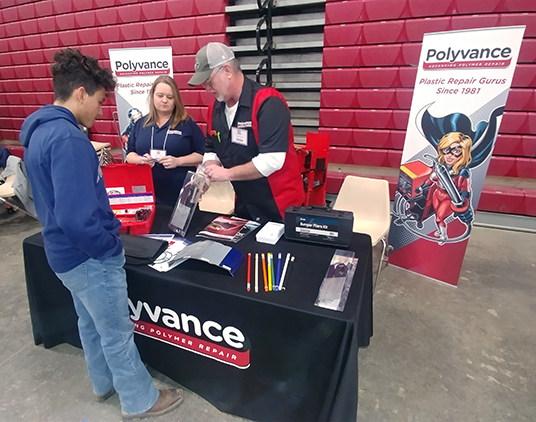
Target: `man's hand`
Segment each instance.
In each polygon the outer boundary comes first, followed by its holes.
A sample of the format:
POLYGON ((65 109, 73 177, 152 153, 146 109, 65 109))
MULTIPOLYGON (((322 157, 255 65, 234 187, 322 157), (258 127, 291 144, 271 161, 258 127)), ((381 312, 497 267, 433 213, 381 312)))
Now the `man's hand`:
POLYGON ((205 174, 209 177, 210 181, 214 181, 221 182, 230 181, 229 172, 230 174, 229 169, 226 169, 221 166, 217 165, 211 165, 205 168, 205 174))

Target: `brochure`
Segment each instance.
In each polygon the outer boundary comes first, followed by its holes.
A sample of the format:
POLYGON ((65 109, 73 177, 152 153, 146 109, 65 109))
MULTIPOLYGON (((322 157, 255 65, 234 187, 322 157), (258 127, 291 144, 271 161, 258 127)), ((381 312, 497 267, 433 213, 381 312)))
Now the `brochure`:
POLYGON ((244 237, 259 227, 261 224, 254 221, 228 216, 218 216, 202 230, 196 235, 199 237, 204 237, 213 239, 224 240, 236 243, 244 237))
POLYGON ((214 241, 207 240, 193 243, 184 238, 176 238, 170 244, 167 249, 150 267, 161 272, 166 272, 179 265, 189 259, 195 259, 200 260, 227 270, 233 277, 244 259, 243 253, 233 248, 214 241))

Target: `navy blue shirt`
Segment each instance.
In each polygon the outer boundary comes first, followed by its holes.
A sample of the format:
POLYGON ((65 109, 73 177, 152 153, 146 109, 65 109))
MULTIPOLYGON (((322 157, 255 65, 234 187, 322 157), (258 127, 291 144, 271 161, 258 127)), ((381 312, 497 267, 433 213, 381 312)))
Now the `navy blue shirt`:
MULTIPOLYGON (((128 141, 127 153, 134 152, 141 156, 149 154, 151 149, 166 150, 166 154, 176 157, 181 157, 196 152, 203 155, 205 139, 199 126, 190 118, 180 123, 174 128, 170 128, 170 120, 160 127, 155 124, 145 127, 143 125, 147 116, 137 121, 128 141)), ((196 171, 196 166, 181 166, 168 170, 156 162, 152 169, 156 203, 164 205, 174 206, 184 182, 185 177, 188 171, 196 171)))

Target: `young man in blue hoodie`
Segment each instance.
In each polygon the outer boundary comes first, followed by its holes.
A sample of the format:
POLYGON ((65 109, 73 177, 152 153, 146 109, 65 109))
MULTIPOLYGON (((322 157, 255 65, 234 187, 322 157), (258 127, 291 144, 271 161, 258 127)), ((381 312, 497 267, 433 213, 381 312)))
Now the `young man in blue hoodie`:
POLYGON ((123 419, 137 419, 164 414, 180 405, 184 395, 181 389, 157 390, 154 386, 150 375, 141 360, 133 338, 133 324, 129 317, 126 277, 123 267, 125 261, 123 248, 118 235, 120 224, 110 208, 97 156, 89 140, 81 131, 78 125, 91 127, 102 112, 101 106, 106 97, 106 91, 115 89, 115 81, 110 70, 100 68, 95 58, 84 56, 79 50, 65 49, 55 54, 52 69, 55 104, 45 106, 28 117, 23 123, 20 137, 25 150, 25 164, 33 191, 37 214, 44 227, 42 231, 47 259, 52 269, 71 292, 78 317, 78 325, 89 374, 97 401, 104 401, 117 391, 120 399, 123 419))

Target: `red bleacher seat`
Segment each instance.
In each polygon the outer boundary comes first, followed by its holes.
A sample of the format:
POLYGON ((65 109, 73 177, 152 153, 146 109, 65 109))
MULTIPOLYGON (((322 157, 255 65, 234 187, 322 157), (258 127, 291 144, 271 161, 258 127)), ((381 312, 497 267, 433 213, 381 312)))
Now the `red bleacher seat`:
POLYGON ((411 17, 423 17, 440 16, 449 15, 456 12, 454 5, 454 0, 408 0, 409 10, 411 17))
MULTIPOLYGON (((118 0, 94 0, 96 8, 100 8, 116 6, 123 4, 118 0)), ((129 1, 129 3, 134 3, 137 1, 131 0, 133 1, 129 1)))
POLYGON ((359 128, 363 128, 392 129, 396 128, 393 119, 393 110, 367 110, 355 109, 355 120, 356 124, 355 127, 359 128))
POLYGON ((190 87, 187 83, 192 76, 193 75, 193 71, 189 73, 174 73, 173 75, 173 79, 174 77, 175 81, 180 88, 181 90, 190 89, 195 89, 195 87, 190 87))
MULTIPOLYGON (((112 7, 98 10, 95 10, 95 19, 98 25, 101 26, 109 25, 113 25, 119 22, 118 12, 116 8, 112 7)), ((159 9, 156 6, 155 9, 159 9)), ((88 25, 83 25, 86 26, 88 25)))
POLYGON ((500 156, 492 156, 489 165, 487 174, 492 176, 511 177, 516 177, 516 166, 515 157, 500 156))
POLYGON ((53 1, 51 0, 44 0, 46 1, 41 1, 35 2, 35 8, 36 16, 40 17, 49 16, 53 14, 54 13, 53 8, 53 1))
POLYGON ((368 148, 390 148, 389 142, 390 134, 391 130, 377 129, 353 129, 352 144, 351 146, 363 147, 368 148))
POLYGON ((194 15, 194 0, 168 0, 166 3, 166 17, 171 19, 181 17, 190 16, 194 15))
POLYGON ((26 37, 20 36, 19 37, 15 37, 9 38, 7 40, 9 51, 14 52, 20 51, 25 49, 24 46, 24 38, 26 37))
MULTIPOLYGON (((158 20, 160 21, 148 22, 144 22, 144 28, 149 38, 165 38, 173 35, 169 28, 169 20, 158 20)), ((169 41, 168 44, 169 46, 169 41)))
POLYGON ((121 37, 126 40, 139 40, 145 38, 144 26, 144 22, 138 22, 136 23, 127 23, 120 25, 121 37))
POLYGON ((59 34, 58 32, 52 32, 44 34, 39 34, 39 36, 41 40, 41 48, 57 47, 60 45, 59 34))
POLYGON ((187 36, 196 34, 196 17, 183 17, 181 18, 175 18, 169 20, 169 27, 171 32, 173 36, 187 36))
POLYGON ((117 8, 118 14, 119 23, 140 22, 142 17, 141 12, 141 4, 132 4, 130 5, 122 6, 117 8))
POLYGON ((182 37, 180 38, 171 38, 170 41, 172 47, 173 53, 174 51, 176 55, 179 51, 182 54, 197 54, 197 42, 196 37, 182 37))
POLYGON ((518 59, 518 63, 525 63, 530 64, 536 62, 536 39, 531 39, 525 38, 522 42, 518 59))
POLYGON ((147 22, 155 20, 158 20, 166 18, 166 7, 162 5, 155 5, 154 2, 147 2, 149 3, 142 4, 141 7, 142 19, 147 22))
POLYGON ((219 34, 203 35, 196 36, 196 50, 193 52, 196 53, 201 48, 206 45, 210 42, 219 42, 224 44, 229 45, 229 39, 227 35, 223 33, 219 34))
POLYGON ((358 72, 362 72, 363 70, 359 70, 355 68, 351 69, 345 68, 340 69, 322 69, 322 88, 348 88, 359 87, 358 72))
POLYGON ((358 107, 358 104, 356 96, 356 89, 323 89, 321 92, 321 107, 342 108, 354 108, 358 107))
POLYGON ((30 64, 38 64, 45 63, 46 61, 43 50, 29 50, 27 54, 28 62, 30 64))
MULTIPOLYGON (((114 111, 116 111, 116 107, 112 105, 103 105, 102 108, 102 114, 99 118, 103 120, 108 120, 113 121, 114 117, 113 116, 114 111)), ((115 125, 114 123, 114 127, 115 129, 115 125)), ((104 103, 107 104, 108 102, 104 103)))
POLYGON ((394 104, 393 99, 394 99, 395 91, 394 89, 358 89, 356 92, 357 103, 359 108, 380 109, 393 108, 394 104))
POLYGON ((18 51, 10 53, 12 65, 21 65, 26 64, 28 63, 27 56, 27 52, 25 51, 18 51))
POLYGON ((26 4, 20 5, 16 8, 18 13, 18 20, 32 19, 33 18, 37 17, 35 9, 35 4, 33 3, 28 3, 26 4))
POLYGON ((353 164, 350 153, 351 148, 344 147, 330 146, 328 156, 329 154, 329 159, 330 163, 343 164, 353 164))
POLYGON ((414 88, 417 74, 417 67, 400 67, 398 70, 398 80, 400 84, 400 87, 407 88, 414 88))
POLYGON ((56 31, 59 29, 57 24, 56 19, 54 16, 46 16, 48 17, 44 17, 37 19, 38 26, 37 24, 38 31, 34 31, 36 32, 43 33, 49 32, 56 31))
POLYGON ((364 2, 363 19, 372 21, 392 19, 408 18, 411 17, 408 6, 408 0, 368 0, 364 2))
POLYGON ((536 37, 536 13, 512 13, 508 14, 500 14, 500 26, 504 26, 527 25, 524 33, 524 37, 531 38, 536 37))
POLYGON ((393 110, 393 117, 392 115, 394 125, 393 129, 406 130, 408 125, 409 119, 409 110, 395 110, 397 109, 393 110))
POLYGON ((499 26, 500 16, 499 14, 491 14, 489 15, 480 15, 458 16, 452 16, 451 22, 452 30, 458 30, 478 28, 484 28, 495 27, 499 26))
POLYGON ((19 67, 18 66, 16 67, 11 66, 8 66, 4 67, 0 67, 0 79, 11 79, 15 78, 15 69, 19 67))
POLYGON ((209 106, 209 105, 213 103, 215 99, 213 94, 203 89, 199 91, 199 105, 209 106))
POLYGON ((353 129, 347 128, 326 128, 321 127, 318 129, 318 133, 328 134, 330 137, 330 145, 337 146, 353 146, 352 140, 353 133, 353 129))
POLYGON ((418 19, 412 19, 404 21, 404 26, 408 41, 421 42, 425 33, 430 33, 443 31, 447 31, 451 29, 451 19, 450 15, 445 17, 424 18, 418 19))
POLYGON ((77 28, 84 28, 95 27, 97 21, 96 16, 96 11, 94 10, 86 10, 88 11, 84 11, 78 12, 74 14, 75 18, 75 22, 77 26, 77 28))
POLYGON ((526 158, 516 157, 516 177, 523 178, 536 179, 536 160, 533 158, 526 158))
POLYGON ((7 33, 10 36, 19 36, 23 34, 22 28, 20 22, 11 22, 3 25, 0 25, 4 30, 3 37, 5 37, 7 33))
POLYGON ((364 66, 392 66, 404 64, 402 53, 402 44, 388 44, 386 45, 362 46, 361 49, 361 58, 364 66))
POLYGON ((55 16, 57 29, 62 31, 76 28, 75 17, 74 19, 74 14, 70 13, 66 13, 68 14, 59 15, 55 16))
POLYGON ((187 111, 194 121, 199 122, 206 122, 206 114, 207 108, 205 107, 201 107, 189 106, 188 108, 187 106, 187 111))
POLYGON ((83 45, 79 47, 80 51, 85 55, 92 56, 98 59, 101 59, 100 55, 101 53, 101 49, 99 44, 86 44, 88 45, 83 45))
POLYGON ((186 72, 191 71, 194 69, 195 65, 195 55, 181 55, 177 56, 173 56, 173 69, 178 72, 186 72))
POLYGON ((524 214, 524 202, 525 194, 521 189, 504 186, 496 186, 484 185, 477 209, 487 211, 514 214, 524 214))
POLYGON ((73 3, 69 0, 54 0, 53 3, 53 14, 57 15, 61 14, 70 13, 73 11, 73 3))
POLYGON ((345 24, 341 25, 325 26, 324 31, 324 46, 327 47, 333 46, 356 45, 362 43, 362 23, 356 24, 345 24))
POLYGON ((226 30, 226 28, 229 24, 229 20, 225 14, 215 14, 217 15, 200 16, 196 17, 196 24, 197 30, 196 34, 201 34, 224 33, 226 30))
MULTIPOLYGON (((80 44, 95 44, 99 42, 99 31, 97 27, 93 28, 87 28, 81 29, 77 31, 79 40, 80 40, 80 44)), ((73 45, 71 44, 66 44, 69 45, 73 45)))
POLYGON ((224 13, 225 11, 226 2, 222 1, 206 0, 195 0, 195 8, 199 15, 224 13))
MULTIPOLYGON (((60 31, 59 34, 59 39, 60 45, 61 47, 65 47, 74 45, 81 44, 80 38, 78 30, 70 30, 68 31, 60 31)), ((94 30, 94 28, 89 28, 90 31, 94 30)), ((88 30, 87 28, 86 31, 88 30)))
POLYGON ((504 0, 473 0, 469 1, 465 0, 455 0, 455 8, 459 14, 482 13, 487 13, 500 12, 502 8, 501 7, 504 0))
POLYGON ((106 43, 122 41, 126 41, 125 40, 122 35, 119 25, 113 25, 109 26, 102 26, 98 28, 99 37, 101 42, 106 43))
POLYGON ((116 130, 114 126, 114 122, 111 120, 100 120, 100 119, 95 121, 94 125, 91 127, 91 131, 94 133, 109 134, 115 134, 116 130))
POLYGON ((33 50, 38 49, 43 47, 40 34, 34 34, 36 35, 31 35, 24 37, 24 49, 29 50, 33 50))
POLYGON ((50 76, 49 78, 43 79, 36 79, 30 80, 31 84, 31 88, 29 90, 40 92, 49 91, 53 91, 53 86, 52 79, 50 76))
POLYGON ((536 111, 536 97, 534 89, 514 89, 509 90, 508 98, 505 109, 509 111, 536 111))
POLYGON ((32 19, 28 20, 22 21, 21 20, 20 25, 22 35, 26 35, 38 33, 39 32, 37 23, 39 19, 32 19))
POLYGON ((18 8, 15 7, 11 8, 6 8, 8 7, 3 5, 2 7, 6 9, 0 10, 1 15, 0 16, 1 17, 3 22, 10 22, 19 21, 18 8))
POLYGON ((363 1, 340 1, 342 2, 327 3, 325 9, 325 22, 328 26, 330 24, 351 23, 361 21, 363 10, 363 1))
POLYGON ((194 90, 185 90, 180 93, 184 106, 198 106, 199 100, 199 92, 194 90))
POLYGON ((531 0, 502 0, 502 6, 506 12, 536 12, 536 3, 531 0))
POLYGON ((121 48, 142 48, 146 47, 146 41, 144 40, 138 40, 134 41, 126 41, 121 43, 121 48))
POLYGON ((496 141, 493 152, 494 155, 523 156, 521 157, 532 157, 536 156, 536 136, 528 135, 506 134, 499 134, 496 141))
MULTIPOLYGON (((54 96, 53 92, 36 92, 35 95, 35 100, 33 101, 30 100, 26 103, 32 104, 43 105, 50 104, 53 102, 54 96)), ((34 93, 27 93, 30 95, 34 94, 34 93)))
POLYGON ((394 108, 406 109, 410 109, 413 96, 413 89, 396 89, 395 97, 396 101, 396 105, 394 108))
POLYGON ((349 128, 356 127, 354 110, 338 109, 320 109, 319 114, 319 121, 321 126, 334 127, 338 127, 349 128))
POLYGON ((402 59, 404 65, 408 65, 417 66, 419 62, 422 45, 422 43, 406 43, 402 44, 402 53, 403 61, 402 59))
POLYGON ((339 46, 337 47, 327 47, 323 49, 323 67, 358 67, 362 65, 361 58, 361 46, 339 46))
POLYGON ((358 76, 359 83, 356 87, 371 88, 381 88, 396 87, 399 85, 398 74, 398 68, 363 68, 359 69, 358 76))
POLYGON ((394 21, 367 22, 363 24, 363 42, 367 44, 398 43, 410 41, 409 40, 404 29, 405 21, 401 20, 394 21))
POLYGON ((146 48, 147 47, 162 47, 169 46, 170 42, 169 38, 163 38, 161 39, 149 39, 145 41, 146 48))
MULTIPOLYGON (((518 112, 505 112, 502 119, 500 128, 501 132, 505 133, 518 134, 531 134, 536 133, 531 130, 532 129, 531 124, 536 116, 536 113, 518 112)), ((536 126, 533 127, 536 129, 536 126)))
POLYGON ((524 215, 535 216, 536 216, 536 190, 532 189, 524 189, 522 188, 521 190, 524 194, 524 206, 520 214, 524 215))

